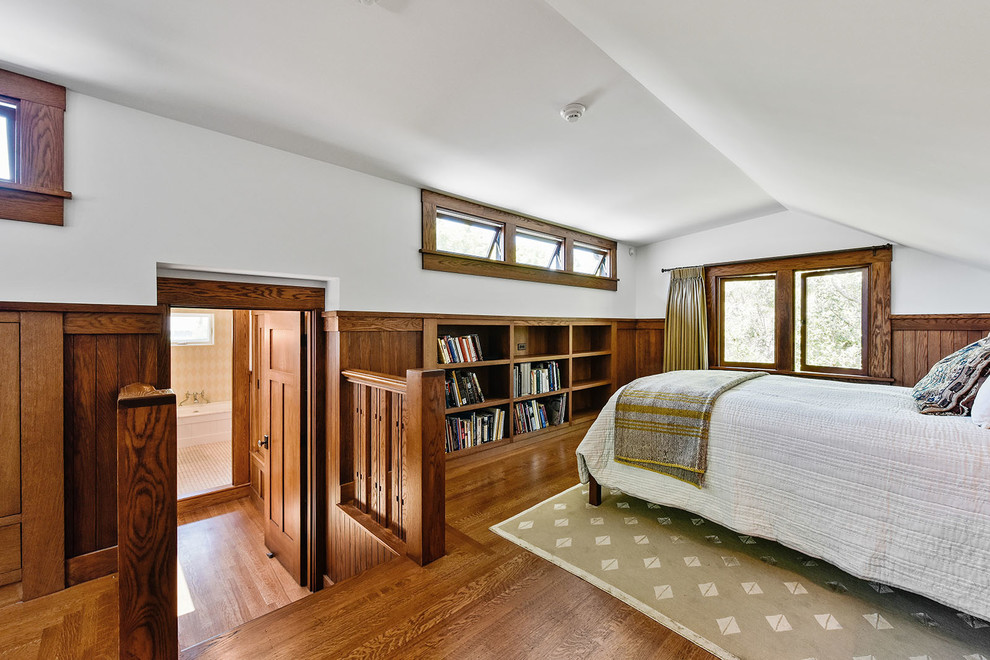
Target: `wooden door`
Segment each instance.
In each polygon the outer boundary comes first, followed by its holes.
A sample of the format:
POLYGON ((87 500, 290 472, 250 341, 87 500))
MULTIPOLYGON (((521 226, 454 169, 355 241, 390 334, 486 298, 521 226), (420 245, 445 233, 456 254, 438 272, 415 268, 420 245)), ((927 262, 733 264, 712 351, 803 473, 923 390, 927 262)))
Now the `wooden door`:
POLYGON ((305 418, 303 407, 305 403, 304 344, 302 316, 299 312, 265 312, 260 315, 261 337, 261 383, 262 433, 267 436, 265 495, 265 544, 298 583, 304 584, 304 515, 305 501, 303 487, 305 438, 301 421, 305 418))

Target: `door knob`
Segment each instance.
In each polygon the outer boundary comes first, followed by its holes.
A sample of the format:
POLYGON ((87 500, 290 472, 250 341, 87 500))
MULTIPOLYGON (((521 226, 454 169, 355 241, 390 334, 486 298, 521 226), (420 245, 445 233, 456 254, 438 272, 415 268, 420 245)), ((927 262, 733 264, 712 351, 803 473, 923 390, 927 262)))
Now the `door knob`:
POLYGON ((259 447, 268 448, 269 446, 269 437, 268 435, 264 435, 262 440, 258 440, 258 445, 259 447))

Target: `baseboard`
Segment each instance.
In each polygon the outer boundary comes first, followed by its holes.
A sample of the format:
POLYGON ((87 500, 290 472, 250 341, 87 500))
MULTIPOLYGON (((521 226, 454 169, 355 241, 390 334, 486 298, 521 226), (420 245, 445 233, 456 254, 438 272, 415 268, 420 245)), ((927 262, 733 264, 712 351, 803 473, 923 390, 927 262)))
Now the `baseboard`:
POLYGON ((249 484, 241 484, 194 495, 178 500, 177 507, 177 514, 181 516, 202 508, 224 503, 250 496, 252 492, 249 484))

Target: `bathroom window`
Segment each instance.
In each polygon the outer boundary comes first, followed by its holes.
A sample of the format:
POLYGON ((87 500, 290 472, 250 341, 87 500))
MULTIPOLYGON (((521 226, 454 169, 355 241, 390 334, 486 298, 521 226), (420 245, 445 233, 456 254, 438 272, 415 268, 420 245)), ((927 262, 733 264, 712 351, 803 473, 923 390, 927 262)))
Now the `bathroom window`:
POLYGON ((214 315, 210 313, 193 314, 189 313, 172 313, 170 317, 170 336, 172 345, 214 345, 214 315))

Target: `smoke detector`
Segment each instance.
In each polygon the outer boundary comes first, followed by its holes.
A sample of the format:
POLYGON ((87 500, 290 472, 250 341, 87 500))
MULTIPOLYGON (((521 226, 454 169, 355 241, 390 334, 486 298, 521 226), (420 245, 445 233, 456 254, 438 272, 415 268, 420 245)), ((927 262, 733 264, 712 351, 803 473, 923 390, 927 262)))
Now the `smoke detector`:
POLYGON ((574 102, 576 103, 571 103, 563 107, 560 112, 561 117, 566 121, 570 123, 573 123, 579 120, 587 109, 583 104, 574 102))

